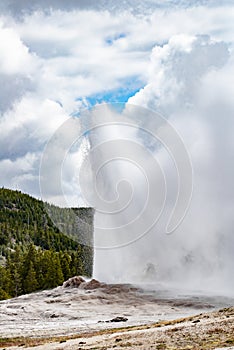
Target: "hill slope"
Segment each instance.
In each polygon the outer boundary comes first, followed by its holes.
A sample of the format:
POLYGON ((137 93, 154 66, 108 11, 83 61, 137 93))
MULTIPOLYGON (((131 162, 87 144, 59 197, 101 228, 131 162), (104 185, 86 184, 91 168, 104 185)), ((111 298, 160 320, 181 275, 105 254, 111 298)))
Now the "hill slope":
POLYGON ((60 284, 66 279, 76 274, 82 274, 90 277, 92 273, 93 257, 92 239, 93 231, 93 218, 94 212, 92 208, 85 208, 73 209, 61 208, 45 203, 19 191, 14 191, 2 188, 0 194, 0 299, 19 295, 41 289, 48 288, 52 288, 60 284), (58 224, 56 225, 52 222, 51 217, 58 224))

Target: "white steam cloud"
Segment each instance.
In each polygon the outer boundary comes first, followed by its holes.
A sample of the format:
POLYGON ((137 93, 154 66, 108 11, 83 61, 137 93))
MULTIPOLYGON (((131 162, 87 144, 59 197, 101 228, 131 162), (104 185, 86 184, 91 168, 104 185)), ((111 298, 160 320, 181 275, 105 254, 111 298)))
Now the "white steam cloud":
MULTIPOLYGON (((180 35, 174 37, 162 47, 155 47, 152 53, 149 84, 128 101, 133 104, 148 107, 160 112, 168 119, 181 136, 190 155, 193 166, 193 177, 194 189, 191 205, 183 222, 172 235, 165 235, 165 218, 157 223, 146 235, 125 247, 107 250, 96 249, 95 277, 113 281, 159 281, 191 288, 232 293, 233 287, 232 273, 234 266, 233 252, 234 246, 233 221, 234 196, 232 159, 234 155, 233 133, 234 125, 233 75, 234 69, 232 49, 223 42, 212 41, 208 36, 190 36, 180 35)), ((151 193, 155 200, 147 207, 149 219, 153 212, 156 218, 162 195, 163 183, 157 180, 159 172, 153 168, 153 160, 147 160, 135 146, 136 163, 131 163, 128 157, 129 153, 125 150, 127 163, 123 161, 110 163, 97 180, 104 198, 108 200, 117 198, 109 198, 114 193, 123 199, 122 205, 127 202, 126 196, 134 203, 124 209, 118 219, 106 213, 107 222, 102 218, 104 226, 122 224, 124 220, 136 218, 147 200, 147 182, 154 189, 151 193), (145 165, 151 162, 150 177, 144 179, 144 172, 140 165, 143 157, 145 165), (118 176, 128 182, 133 188, 115 188, 118 176)), ((120 154, 128 146, 123 142, 126 138, 139 143, 153 152, 154 157, 165 171, 169 195, 166 202, 166 217, 170 214, 175 197, 176 180, 172 162, 165 149, 150 140, 152 135, 137 132, 128 136, 128 127, 120 128, 103 128, 90 135, 91 143, 95 145, 112 140, 117 140, 116 146, 120 154)), ((139 224, 135 227, 123 227, 121 233, 114 238, 121 246, 121 235, 128 238, 137 234, 137 229, 144 230, 139 224)), ((104 147, 100 153, 96 152, 92 161, 97 171, 96 164, 104 162, 110 149, 104 147)), ((146 113, 144 125, 147 129, 152 127, 146 113)), ((97 228, 97 239, 103 243, 107 238, 103 234, 99 236, 97 228)), ((96 221, 100 219, 99 213, 96 221)))

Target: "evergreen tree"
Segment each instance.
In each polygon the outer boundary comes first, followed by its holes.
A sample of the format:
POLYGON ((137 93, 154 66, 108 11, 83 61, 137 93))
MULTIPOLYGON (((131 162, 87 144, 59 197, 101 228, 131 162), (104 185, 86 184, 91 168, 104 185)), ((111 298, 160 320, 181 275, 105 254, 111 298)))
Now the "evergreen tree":
POLYGON ((15 252, 10 254, 7 259, 6 268, 7 268, 7 272, 10 277, 9 290, 10 295, 16 297, 21 294, 22 290, 22 280, 21 276, 22 266, 22 256, 20 250, 20 249, 17 245, 15 252))
POLYGON ((9 271, 5 268, 1 266, 0 267, 0 290, 4 291, 6 293, 5 295, 2 291, 1 294, 1 298, 4 299, 4 295, 6 296, 7 294, 7 298, 10 297, 10 293, 11 281, 11 277, 9 271))
POLYGON ((4 290, 0 287, 0 300, 3 300, 11 298, 10 297, 10 295, 4 290))
POLYGON ((70 263, 71 259, 70 255, 66 252, 60 252, 59 256, 60 260, 60 262, 63 274, 64 280, 66 280, 71 277, 70 263))
POLYGON ((24 281, 24 292, 26 293, 30 293, 37 290, 38 286, 35 269, 32 261, 30 261, 29 266, 29 268, 26 277, 24 281))
POLYGON ((85 275, 85 271, 81 255, 81 248, 77 250, 72 256, 71 264, 72 268, 73 275, 85 275))
POLYGON ((59 258, 53 251, 49 251, 49 253, 50 259, 49 259, 47 272, 45 276, 44 287, 47 288, 53 288, 57 286, 62 284, 64 280, 62 271, 60 263, 59 258))
POLYGON ((23 281, 23 287, 25 293, 26 291, 25 282, 27 275, 28 277, 29 270, 31 267, 35 268, 37 256, 37 252, 35 247, 31 242, 25 255, 23 260, 22 269, 22 273, 21 273, 23 281))

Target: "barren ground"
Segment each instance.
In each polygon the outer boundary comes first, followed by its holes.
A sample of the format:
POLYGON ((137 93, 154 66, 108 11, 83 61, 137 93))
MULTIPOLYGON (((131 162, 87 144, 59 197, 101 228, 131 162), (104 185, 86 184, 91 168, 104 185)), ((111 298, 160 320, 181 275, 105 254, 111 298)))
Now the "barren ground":
POLYGON ((19 348, 44 350, 79 349, 155 349, 211 349, 234 346, 234 307, 227 307, 216 311, 218 304, 214 305, 205 299, 184 297, 163 299, 155 294, 145 292, 129 285, 107 285, 103 284, 91 285, 84 284, 81 288, 67 288, 59 287, 55 289, 32 294, 1 302, 0 303, 0 347, 15 349, 19 348), (118 316, 127 318, 127 322, 106 322, 118 316))

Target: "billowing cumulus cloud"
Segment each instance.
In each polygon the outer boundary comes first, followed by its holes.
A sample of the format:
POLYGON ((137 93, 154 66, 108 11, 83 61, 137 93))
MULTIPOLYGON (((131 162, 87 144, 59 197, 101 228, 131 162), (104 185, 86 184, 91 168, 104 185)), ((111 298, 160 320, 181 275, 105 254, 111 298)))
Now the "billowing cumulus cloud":
POLYGON ((198 101, 198 96, 202 78, 208 73, 212 71, 216 71, 225 66, 229 58, 229 46, 224 42, 212 41, 209 36, 190 36, 182 34, 183 35, 172 36, 166 45, 153 47, 151 58, 151 63, 149 71, 149 82, 133 97, 128 102, 143 105, 167 114, 180 112, 196 105, 198 101))
POLYGON ((22 42, 17 32, 11 28, 1 27, 0 32, 1 49, 0 56, 0 72, 9 75, 20 74, 24 75, 29 74, 33 71, 34 65, 33 58, 30 54, 28 49, 22 42))

